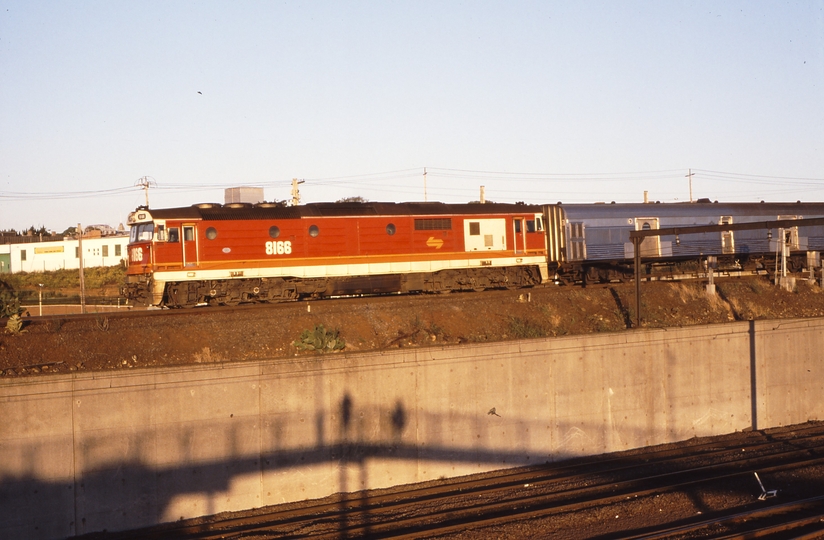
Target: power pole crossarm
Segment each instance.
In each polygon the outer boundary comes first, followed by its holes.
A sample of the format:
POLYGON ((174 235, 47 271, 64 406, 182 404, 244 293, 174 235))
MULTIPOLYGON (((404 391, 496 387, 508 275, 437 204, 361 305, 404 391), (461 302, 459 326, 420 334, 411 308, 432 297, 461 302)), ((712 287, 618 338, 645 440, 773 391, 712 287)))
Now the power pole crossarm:
POLYGON ((157 187, 155 180, 148 176, 144 176, 136 181, 135 185, 144 189, 145 195, 145 205, 147 209, 149 206, 149 186, 157 187))
POLYGON ((291 206, 297 206, 300 201, 300 195, 298 185, 306 182, 303 180, 299 180, 296 178, 292 178, 292 188, 291 192, 292 198, 291 206))

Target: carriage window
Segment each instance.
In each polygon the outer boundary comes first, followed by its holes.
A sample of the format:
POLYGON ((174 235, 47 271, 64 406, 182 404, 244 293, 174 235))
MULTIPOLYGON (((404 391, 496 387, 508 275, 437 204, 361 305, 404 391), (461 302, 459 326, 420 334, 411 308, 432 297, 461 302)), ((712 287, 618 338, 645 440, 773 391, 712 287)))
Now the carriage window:
POLYGON ((213 227, 209 227, 206 231, 205 236, 206 234, 206 238, 210 240, 214 240, 217 236, 217 232, 215 228, 213 227))
POLYGON ((386 226, 386 231, 389 236, 394 235, 396 231, 396 228, 394 224, 390 223, 386 226))
POLYGON ((479 236, 480 234, 480 223, 478 222, 470 222, 469 225, 469 234, 472 236, 479 236))
POLYGON ((269 236, 272 238, 278 238, 280 234, 280 230, 279 227, 275 226, 271 226, 269 229, 269 236))
POLYGON ((584 237, 584 232, 583 222, 569 222, 570 238, 574 238, 583 239, 584 237))
POLYGON ((173 227, 168 229, 168 241, 171 242, 179 242, 179 229, 175 227, 173 227))
POLYGON ((319 228, 315 225, 311 225, 309 228, 309 235, 314 238, 318 236, 319 234, 319 228))

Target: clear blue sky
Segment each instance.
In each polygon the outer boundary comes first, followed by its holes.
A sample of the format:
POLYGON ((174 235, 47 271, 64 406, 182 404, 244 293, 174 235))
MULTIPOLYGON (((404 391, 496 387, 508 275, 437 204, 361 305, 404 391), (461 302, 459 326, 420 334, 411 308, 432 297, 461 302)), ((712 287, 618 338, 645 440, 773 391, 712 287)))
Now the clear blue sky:
POLYGON ((364 2, 0 1, 0 229, 43 225, 60 231, 79 222, 119 224, 145 197, 134 182, 147 175, 158 185, 149 192, 151 207, 223 201, 223 188, 244 185, 264 187, 267 200, 289 198, 291 178, 300 178, 303 203, 357 196, 384 201, 437 200, 455 203, 478 199, 481 184, 488 200, 540 202, 641 201, 645 189, 653 200, 668 202, 689 200, 688 168, 693 170, 693 195, 726 201, 824 200, 824 1, 722 2, 454 2, 450 1, 364 2), (424 195, 423 168, 428 172, 424 195))

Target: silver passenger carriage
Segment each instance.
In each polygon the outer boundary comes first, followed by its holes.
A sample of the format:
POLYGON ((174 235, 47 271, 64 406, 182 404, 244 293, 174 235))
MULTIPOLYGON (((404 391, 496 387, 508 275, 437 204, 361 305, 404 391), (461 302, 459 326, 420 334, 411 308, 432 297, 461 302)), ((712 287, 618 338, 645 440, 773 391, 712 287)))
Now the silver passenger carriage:
MULTIPOLYGON (((639 230, 799 219, 824 217, 824 203, 720 203, 703 200, 695 203, 563 204, 546 206, 550 262, 556 263, 559 278, 568 281, 609 281, 622 280, 631 276, 634 248, 630 238, 630 231, 639 230)), ((824 251, 824 226, 801 226, 780 231, 763 229, 679 235, 645 237, 639 249, 649 274, 657 275, 659 279, 674 279, 680 276, 691 277, 700 270, 698 261, 712 255, 717 257, 719 272, 774 271, 776 258, 781 249, 781 236, 787 242, 791 256, 787 262, 790 271, 799 271, 807 267, 807 252, 824 251)))

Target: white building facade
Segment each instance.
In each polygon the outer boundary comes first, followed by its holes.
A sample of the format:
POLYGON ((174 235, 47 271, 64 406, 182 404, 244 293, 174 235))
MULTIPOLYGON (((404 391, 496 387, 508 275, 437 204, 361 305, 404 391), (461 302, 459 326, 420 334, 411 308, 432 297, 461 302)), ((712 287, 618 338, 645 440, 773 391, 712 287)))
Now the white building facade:
MULTIPOLYGON (((0 244, 0 274, 8 273, 53 271, 63 269, 80 269, 80 243, 76 238, 61 241, 55 241, 0 244)), ((126 260, 129 235, 118 235, 120 236, 86 237, 82 238, 83 267, 108 266, 115 266, 126 260)))

